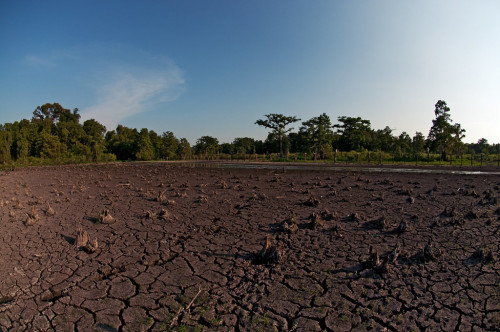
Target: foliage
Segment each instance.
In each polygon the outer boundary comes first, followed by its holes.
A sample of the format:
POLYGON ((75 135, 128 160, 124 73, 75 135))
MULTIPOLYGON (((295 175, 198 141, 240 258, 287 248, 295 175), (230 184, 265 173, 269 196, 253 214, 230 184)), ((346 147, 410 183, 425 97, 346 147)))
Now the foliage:
POLYGON ((136 154, 136 159, 142 161, 153 160, 155 156, 153 145, 151 142, 150 136, 148 131, 146 128, 142 128, 140 133, 139 135, 138 146, 138 150, 136 154))
POLYGON ((416 132, 412 139, 411 145, 412 151, 415 154, 423 153, 425 150, 425 139, 424 135, 420 132, 416 132))
POLYGON ((476 143, 464 144, 465 131, 460 124, 452 122, 449 107, 440 99, 435 106, 435 118, 427 138, 419 131, 412 137, 405 132, 395 136, 388 125, 384 129, 372 130, 370 121, 357 117, 338 116, 338 123, 332 126, 330 118, 325 112, 302 123, 297 133, 287 126, 300 119, 280 114, 267 114, 263 120, 256 120, 256 124, 271 129, 265 141, 244 137, 235 138, 232 142, 220 144, 217 138, 210 136, 203 136, 197 140, 193 148, 186 138, 179 139, 169 130, 160 135, 145 128, 139 130, 121 125, 110 131, 93 118, 81 123, 78 109, 69 110, 56 103, 36 107, 30 120, 25 119, 11 123, 0 124, 0 167, 7 169, 13 165, 74 163, 78 162, 98 162, 120 160, 188 160, 194 156, 208 158, 250 158, 260 160, 283 160, 283 151, 287 152, 288 160, 306 160, 326 159, 341 162, 407 162, 411 160, 438 164, 449 158, 450 164, 464 164, 499 163, 500 144, 490 144, 485 137, 476 143), (269 155, 279 150, 280 154, 269 155))
POLYGON ((159 148, 160 154, 159 152, 159 157, 162 159, 175 159, 180 145, 180 141, 174 136, 173 132, 169 131, 162 133, 161 140, 161 144, 159 148))
POLYGON ((300 120, 294 116, 286 116, 282 114, 271 113, 264 116, 268 119, 260 119, 255 122, 257 125, 272 129, 272 133, 277 135, 279 139, 280 147, 279 151, 281 156, 283 156, 283 138, 286 133, 290 132, 294 128, 285 128, 290 124, 296 122, 300 120))
POLYGON ((365 120, 359 117, 354 117, 340 116, 338 119, 339 124, 332 126, 337 129, 336 134, 340 136, 338 142, 338 148, 343 151, 360 151, 363 149, 369 149, 370 147, 372 132, 370 120, 365 120))
POLYGON ((191 147, 189 143, 186 138, 181 138, 178 148, 178 153, 179 157, 183 160, 189 159, 191 156, 191 147))
POLYGON ((211 156, 217 153, 219 146, 219 144, 218 139, 210 136, 203 136, 197 140, 195 147, 195 153, 199 155, 211 156))
POLYGON ((241 138, 235 138, 232 144, 234 147, 234 152, 238 154, 248 154, 255 153, 256 148, 255 145, 255 140, 252 138, 247 137, 243 137, 241 138))
POLYGON ((372 133, 372 149, 375 150, 380 150, 386 152, 392 151, 395 142, 395 138, 392 133, 392 129, 387 126, 383 129, 379 129, 372 133))
POLYGON ((314 117, 307 121, 303 122, 299 132, 299 134, 304 138, 305 144, 311 152, 323 159, 327 157, 331 157, 332 151, 333 132, 330 118, 325 112, 317 117, 314 117))
POLYGON ((439 99, 435 106, 434 112, 436 117, 432 122, 432 126, 428 134, 427 143, 428 147, 433 151, 439 151, 442 157, 442 160, 448 160, 447 156, 451 153, 454 148, 459 150, 461 146, 461 141, 465 136, 465 129, 462 129, 460 124, 453 124, 450 115, 450 110, 445 101, 439 99))

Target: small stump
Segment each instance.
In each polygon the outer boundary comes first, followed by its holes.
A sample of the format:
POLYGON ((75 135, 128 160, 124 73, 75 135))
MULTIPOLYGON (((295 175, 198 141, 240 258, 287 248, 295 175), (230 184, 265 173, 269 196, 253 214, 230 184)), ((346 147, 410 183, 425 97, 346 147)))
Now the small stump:
POLYGON ((254 257, 253 262, 255 264, 263 264, 265 265, 276 264, 280 262, 283 256, 282 251, 275 246, 271 244, 271 240, 269 236, 267 236, 265 245, 259 253, 254 257))
POLYGON ((114 222, 115 220, 111 215, 107 209, 103 209, 105 210, 101 211, 97 219, 97 222, 100 223, 105 223, 109 224, 114 222))

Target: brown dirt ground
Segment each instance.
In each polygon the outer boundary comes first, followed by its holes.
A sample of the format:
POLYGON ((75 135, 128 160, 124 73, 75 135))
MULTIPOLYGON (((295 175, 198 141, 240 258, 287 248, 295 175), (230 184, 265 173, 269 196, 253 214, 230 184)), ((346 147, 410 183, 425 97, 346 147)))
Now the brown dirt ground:
POLYGON ((378 330, 385 331, 436 330, 459 331, 500 330, 500 203, 500 174, 472 175, 307 170, 287 170, 182 167, 164 163, 43 167, 0 173, 0 330, 122 331, 137 330, 282 330, 313 331, 378 330), (97 238, 98 248, 77 248, 77 230, 87 231, 90 244, 97 238), (278 262, 266 264, 265 258, 256 259, 268 236, 274 248, 268 250, 278 262), (106 208, 114 218, 114 222, 99 222, 99 213, 106 208), (288 219, 287 232, 282 228, 288 219))

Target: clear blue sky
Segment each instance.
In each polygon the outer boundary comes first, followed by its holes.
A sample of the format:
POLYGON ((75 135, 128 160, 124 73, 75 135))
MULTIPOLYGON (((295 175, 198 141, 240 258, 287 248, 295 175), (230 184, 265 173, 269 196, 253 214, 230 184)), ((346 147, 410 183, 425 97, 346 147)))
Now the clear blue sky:
POLYGON ((491 143, 500 143, 500 1, 425 1, 311 1, 307 0, 197 1, 21 1, 0 0, 0 123, 11 122, 25 118, 30 119, 35 108, 47 102, 58 102, 68 109, 79 108, 83 119, 94 118, 111 130, 119 123, 131 127, 152 129, 159 133, 169 130, 193 143, 204 134, 216 137, 222 142, 230 142, 237 137, 266 138, 267 131, 253 123, 267 113, 295 115, 304 121, 325 112, 335 121, 339 115, 358 116, 370 120, 374 129, 393 128, 396 135, 406 130, 412 137, 417 130, 427 136, 434 114, 434 104, 441 98, 450 106, 452 119, 467 129, 465 142, 475 142, 484 136, 491 143))

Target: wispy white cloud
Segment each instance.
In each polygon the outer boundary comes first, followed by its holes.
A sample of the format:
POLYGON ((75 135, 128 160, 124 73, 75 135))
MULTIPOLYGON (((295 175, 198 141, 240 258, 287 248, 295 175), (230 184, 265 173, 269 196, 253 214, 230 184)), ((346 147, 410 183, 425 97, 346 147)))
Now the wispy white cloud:
POLYGON ((105 125, 108 130, 114 129, 123 120, 133 115, 145 112, 159 104, 175 100, 185 90, 185 82, 182 71, 171 63, 167 69, 156 73, 147 72, 141 72, 136 69, 120 69, 119 72, 111 74, 107 81, 97 88, 98 99, 96 103, 82 110, 82 120, 93 118, 105 125))
POLYGON ((39 56, 37 55, 28 55, 24 57, 24 61, 27 65, 37 67, 52 67, 56 66, 56 63, 48 58, 39 56))
POLYGON ((36 67, 41 70, 46 70, 48 77, 57 77, 59 85, 63 85, 60 91, 65 90, 69 85, 74 91, 79 90, 80 98, 88 105, 76 105, 71 107, 79 107, 81 112, 82 120, 95 119, 106 126, 107 130, 113 130, 123 120, 131 116, 151 110, 158 109, 158 105, 177 99, 185 90, 184 72, 170 58, 153 54, 119 43, 105 43, 99 42, 74 46, 68 49, 60 50, 53 50, 49 53, 41 55, 28 55, 24 57, 24 62, 27 66, 36 67))

